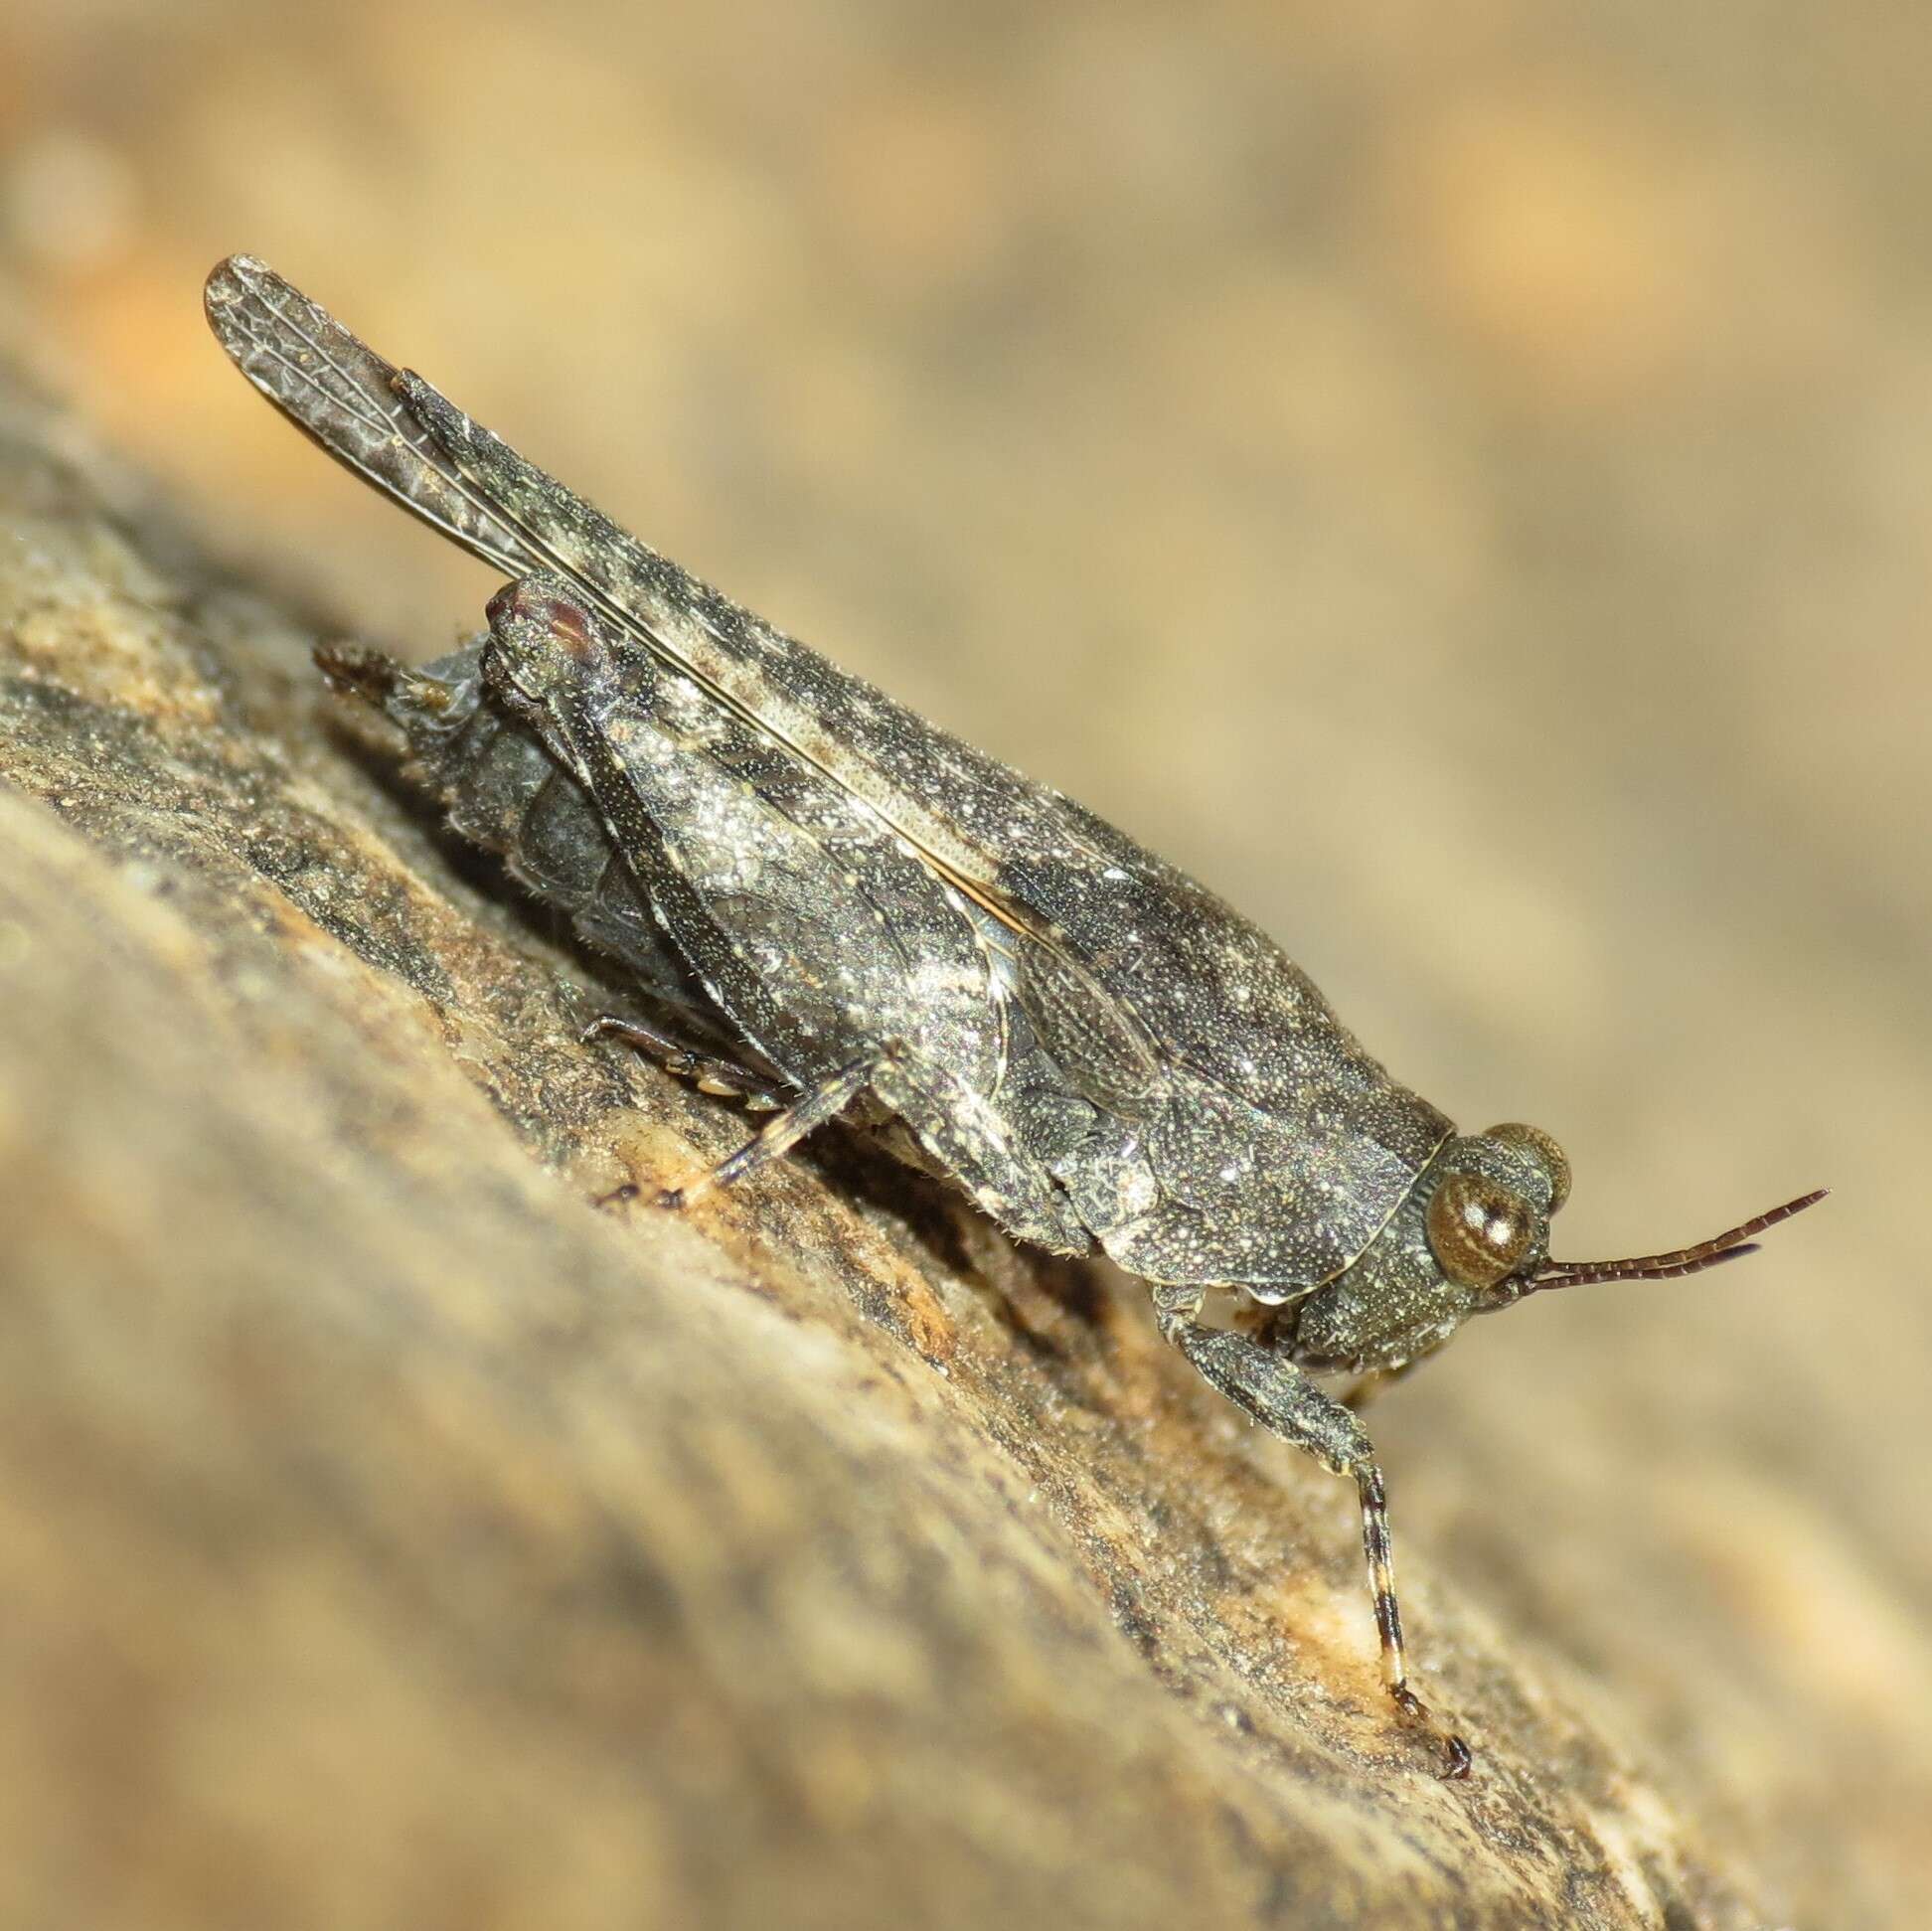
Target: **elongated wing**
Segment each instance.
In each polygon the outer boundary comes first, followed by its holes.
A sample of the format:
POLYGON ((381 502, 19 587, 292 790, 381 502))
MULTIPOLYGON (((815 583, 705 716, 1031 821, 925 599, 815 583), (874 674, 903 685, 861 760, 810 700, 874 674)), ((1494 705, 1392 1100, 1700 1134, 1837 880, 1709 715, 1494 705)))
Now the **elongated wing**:
POLYGON ((216 333, 251 383, 331 454, 451 539, 512 577, 545 570, 727 714, 861 802, 946 883, 1012 935, 1013 986, 1049 1053, 1133 1142, 1158 1151, 1151 1187, 1163 1203, 1135 1220, 1141 1263, 1149 1273, 1192 1279, 1167 1257, 1166 1217, 1178 1202, 1230 1225, 1208 1183, 1244 1171, 1221 1133, 1198 1144, 1176 1122, 1202 1102, 1177 1097, 1177 1082, 1218 1089, 1262 1122, 1296 1172, 1263 1181, 1275 1209, 1242 1216, 1253 1237, 1217 1253, 1218 1278, 1310 1285, 1350 1261, 1382 1224, 1451 1127, 1437 1110, 1389 1078, 1276 944, 1211 894, 1077 805, 937 728, 684 571, 555 481, 412 373, 395 368, 258 260, 237 255, 210 277, 207 306, 216 333))
MULTIPOLYGON (((415 373, 396 368, 257 258, 238 254, 219 265, 208 281, 205 304, 215 334, 249 381, 330 454, 440 532, 513 577, 547 569, 566 579, 591 606, 737 718, 862 800, 947 881, 1048 956, 1023 963, 1023 988, 1039 995, 1048 1037, 1064 1031, 1068 1060, 1103 1077, 1116 1104, 1159 1095, 1158 1042, 1040 914, 998 885, 1001 858, 1017 841, 1103 864, 1116 853, 1095 847, 1063 800, 936 728, 737 605, 629 534, 471 418, 415 373)), ((1108 828, 1095 827, 1125 854, 1134 850, 1108 828)))
MULTIPOLYGON (((413 373, 392 365, 261 261, 240 254, 219 265, 207 283, 206 306, 214 332, 250 382, 331 455, 452 540, 513 577, 547 569, 570 581, 588 603, 726 708, 854 792, 976 898, 998 898, 994 876, 1013 840, 1041 827, 1016 820, 1059 799, 928 724, 863 681, 841 671, 643 544, 515 451, 413 373)), ((1025 930, 1033 924, 1021 906, 995 903, 989 907, 1025 930)), ((1047 842, 1063 847, 1072 833, 1062 813, 1047 842)))
POLYGON ((515 577, 537 568, 540 561, 459 477, 401 403, 394 387, 399 371, 257 258, 237 254, 218 265, 205 286, 205 309, 216 337, 250 383, 330 455, 483 561, 515 577))

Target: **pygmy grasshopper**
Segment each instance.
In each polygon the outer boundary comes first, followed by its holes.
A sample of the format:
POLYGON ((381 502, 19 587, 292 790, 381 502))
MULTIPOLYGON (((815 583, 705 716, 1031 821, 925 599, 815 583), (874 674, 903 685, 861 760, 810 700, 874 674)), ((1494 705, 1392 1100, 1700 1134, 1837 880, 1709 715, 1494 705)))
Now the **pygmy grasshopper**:
POLYGON ((421 670, 340 646, 316 653, 331 682, 375 702, 401 726, 460 833, 491 850, 682 1020, 678 1032, 607 1018, 585 1036, 617 1038, 772 1116, 742 1149, 665 1204, 743 1178, 836 1115, 877 1128, 905 1159, 955 1179, 1011 1234, 1063 1253, 1100 1250, 1149 1283, 1160 1330, 1217 1390, 1358 1489, 1386 1688, 1401 1714, 1438 1738, 1449 1777, 1468 1773, 1469 1749, 1436 1725, 1407 1681, 1380 1468, 1358 1415, 1307 1372, 1337 1369, 1382 1381, 1435 1352, 1468 1319, 1553 1287, 1686 1275, 1751 1251, 1751 1236, 1822 1198, 1811 1193, 1691 1247, 1615 1262, 1560 1262, 1547 1255, 1548 1221, 1569 1193, 1568 1161, 1547 1133, 1515 1123, 1469 1137, 1370 1059, 1304 974, 1259 929, 1091 813, 946 734, 688 575, 530 464, 414 374, 395 368, 256 259, 237 255, 215 269, 205 291, 210 324, 245 377, 334 457, 511 579, 488 603, 488 632, 421 670), (1203 1319, 1209 1287, 1239 1289, 1248 1321, 1238 1330, 1203 1319))

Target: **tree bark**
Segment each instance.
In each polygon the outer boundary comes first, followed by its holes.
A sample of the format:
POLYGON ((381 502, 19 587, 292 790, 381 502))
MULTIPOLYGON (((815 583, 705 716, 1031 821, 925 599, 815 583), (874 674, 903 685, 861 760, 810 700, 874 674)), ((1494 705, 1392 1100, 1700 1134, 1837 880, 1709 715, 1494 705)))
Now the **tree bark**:
POLYGON ((0 400, 0 1156, 6 1292, 0 1300, 1 1898, 10 1922, 105 1926, 1098 1925, 1768 1925, 1783 1913, 1742 1846, 1684 1813, 1607 1685, 1444 1587, 1395 1472, 1397 1549, 1422 1689, 1478 1751, 1473 1780, 1448 1787, 1382 1697, 1349 1491, 1245 1424, 1159 1342, 1134 1282, 1017 1250, 958 1199, 840 1133, 682 1219, 652 1209, 649 1192, 737 1144, 743 1116, 577 1033, 623 996, 490 866, 445 840, 381 739, 324 696, 307 663, 318 629, 286 600, 227 575, 101 458, 55 454, 58 412, 13 387, 0 400), (630 1179, 645 1201, 599 1210, 592 1199, 630 1179))

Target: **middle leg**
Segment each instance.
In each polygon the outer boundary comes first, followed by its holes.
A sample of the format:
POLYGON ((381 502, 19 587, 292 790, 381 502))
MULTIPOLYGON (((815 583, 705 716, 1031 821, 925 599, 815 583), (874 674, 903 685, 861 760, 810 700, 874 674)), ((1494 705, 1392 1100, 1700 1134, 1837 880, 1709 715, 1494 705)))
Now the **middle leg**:
POLYGON ((738 1099, 753 1111, 777 1111, 785 1105, 790 1091, 777 1079, 727 1058, 699 1051, 667 1033, 638 1020, 604 1014, 586 1025, 579 1037, 584 1046, 613 1039, 654 1059, 675 1076, 691 1080, 701 1092, 738 1099))
POLYGON ((780 1157, 804 1137, 842 1112, 901 1051, 891 1043, 852 1060, 794 1097, 766 1122, 756 1135, 720 1164, 685 1184, 663 1191, 658 1204, 674 1209, 690 1206, 714 1190, 729 1186, 780 1157))

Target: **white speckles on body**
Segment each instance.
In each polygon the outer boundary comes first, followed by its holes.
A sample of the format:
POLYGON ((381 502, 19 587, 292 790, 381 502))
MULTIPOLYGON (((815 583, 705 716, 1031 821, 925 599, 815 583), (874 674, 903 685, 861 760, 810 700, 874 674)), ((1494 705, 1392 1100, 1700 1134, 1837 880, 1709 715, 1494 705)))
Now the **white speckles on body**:
MULTIPOLYGON (((1217 899, 1078 806, 940 731, 686 575, 418 389, 407 402, 478 494, 606 615, 622 612, 623 650, 656 670, 634 686, 640 710, 657 712, 669 744, 630 765, 694 905, 661 918, 734 1022, 774 1051, 811 1016, 819 1055, 852 1024, 845 1012, 787 1014, 787 1004, 835 981, 840 953, 860 953, 861 1006, 916 1040, 1001 1117, 1008 1141, 1038 1132, 1082 1215, 1123 1264, 1162 1279, 1311 1284, 1363 1250, 1449 1128, 1442 1115, 1388 1079, 1280 949, 1217 899), (1055 1061, 1035 1043, 1016 1060, 1005 1044, 1017 1003, 1090 1065, 1054 1086, 1055 1061), (909 1011, 911 967, 929 949, 973 968, 970 999, 942 977, 937 1010, 909 1011), (963 894, 1013 927, 1017 978, 957 908, 963 894), (1125 1218, 1116 1174, 1144 1161, 1159 1198, 1125 1218), (1166 1073, 1140 1063, 1115 1091, 1101 1060, 1148 1041, 1166 1073), (761 927, 761 985, 751 986, 742 951, 761 927), (1062 962, 1036 976, 1029 947, 1062 962), (1120 1143, 1140 1133, 1146 1150, 1130 1158, 1120 1143), (1056 1001, 1050 1014, 1032 1007, 1043 988, 1056 1001)), ((972 1185, 1017 1198, 1027 1190, 965 1173, 986 1141, 978 1131, 954 1136, 930 1115, 913 1123, 923 1142, 972 1185)))

